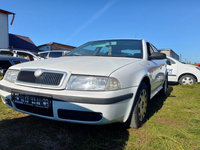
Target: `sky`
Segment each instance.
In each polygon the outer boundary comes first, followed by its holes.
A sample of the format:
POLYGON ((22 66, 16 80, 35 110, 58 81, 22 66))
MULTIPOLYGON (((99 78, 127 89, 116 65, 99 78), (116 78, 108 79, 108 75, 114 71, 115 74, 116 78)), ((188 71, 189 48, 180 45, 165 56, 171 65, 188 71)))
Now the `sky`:
MULTIPOLYGON (((200 0, 70 0, 0 0, 0 9, 2 9, 16 13, 16 16, 13 25, 9 27, 9 32, 11 33, 30 37, 37 46, 51 42, 56 42, 74 46, 78 46, 92 40, 120 38, 139 38, 144 39, 150 42, 159 49, 166 48, 173 49, 178 55, 182 54, 182 61, 191 61, 192 63, 196 62, 200 62, 200 0)), ((10 14, 9 19, 10 24, 12 17, 10 14)))

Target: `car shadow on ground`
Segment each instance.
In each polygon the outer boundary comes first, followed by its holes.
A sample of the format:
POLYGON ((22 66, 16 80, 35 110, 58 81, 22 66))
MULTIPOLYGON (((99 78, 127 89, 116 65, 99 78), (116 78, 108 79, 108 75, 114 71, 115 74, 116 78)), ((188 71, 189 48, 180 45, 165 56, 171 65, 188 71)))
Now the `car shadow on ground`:
POLYGON ((54 149, 81 150, 105 149, 114 150, 123 150, 129 138, 129 132, 120 125, 122 124, 115 124, 99 126, 86 125, 78 124, 74 124, 44 119, 32 116, 27 116, 14 119, 0 121, 0 150, 25 149, 29 150, 36 149, 54 149))
POLYGON ((148 104, 148 113, 146 117, 146 121, 145 122, 150 119, 153 115, 161 109, 165 101, 168 97, 171 97, 171 95, 170 95, 173 90, 173 86, 170 85, 167 90, 167 94, 168 95, 164 96, 159 93, 152 99, 150 101, 148 104))

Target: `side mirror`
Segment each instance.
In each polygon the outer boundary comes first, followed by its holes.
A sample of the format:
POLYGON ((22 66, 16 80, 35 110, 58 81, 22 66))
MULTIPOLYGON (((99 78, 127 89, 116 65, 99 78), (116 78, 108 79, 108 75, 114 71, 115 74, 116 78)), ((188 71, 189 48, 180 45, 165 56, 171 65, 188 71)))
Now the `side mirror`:
POLYGON ((166 56, 166 54, 162 53, 155 52, 150 55, 152 56, 149 56, 149 60, 163 59, 167 59, 166 56))
POLYGON ((171 63, 168 59, 166 62, 167 65, 171 65, 171 63))

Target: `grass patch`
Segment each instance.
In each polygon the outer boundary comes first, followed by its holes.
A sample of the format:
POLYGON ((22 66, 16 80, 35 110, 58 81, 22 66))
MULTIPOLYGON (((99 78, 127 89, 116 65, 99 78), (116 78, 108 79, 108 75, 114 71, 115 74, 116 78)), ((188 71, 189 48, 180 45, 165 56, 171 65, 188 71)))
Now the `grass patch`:
POLYGON ((122 128, 121 124, 116 124, 100 126, 95 126, 58 122, 35 117, 20 113, 11 109, 0 102, 0 150, 23 149, 27 150, 36 149, 57 149, 92 150, 99 149, 120 150, 125 149, 130 150, 134 149, 139 150, 153 150, 157 149, 162 150, 176 149, 185 150, 200 150, 200 83, 192 86, 182 86, 178 85, 169 87, 169 95, 166 97, 162 97, 158 95, 149 103, 149 113, 147 117, 147 120, 141 128, 137 129, 126 129, 122 128))

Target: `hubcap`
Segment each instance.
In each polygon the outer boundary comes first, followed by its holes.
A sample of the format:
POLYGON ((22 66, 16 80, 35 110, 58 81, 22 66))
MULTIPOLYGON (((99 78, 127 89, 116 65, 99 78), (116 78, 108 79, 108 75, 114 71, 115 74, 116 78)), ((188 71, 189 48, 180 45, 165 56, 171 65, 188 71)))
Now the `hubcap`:
POLYGON ((182 80, 182 84, 185 85, 190 85, 194 84, 194 82, 192 78, 190 77, 184 77, 182 80))
POLYGON ((138 111, 138 116, 140 121, 144 121, 143 120, 146 114, 147 108, 147 93, 145 89, 143 89, 141 93, 139 98, 138 111))

